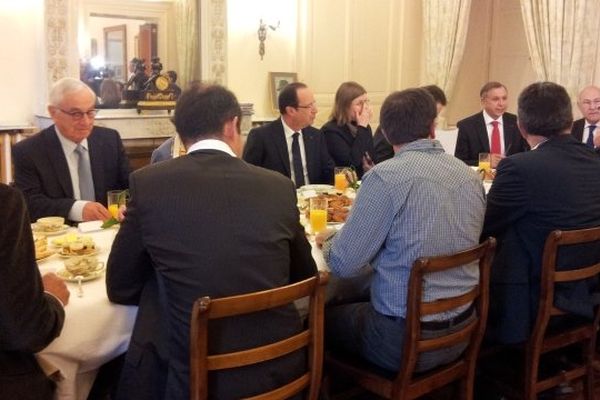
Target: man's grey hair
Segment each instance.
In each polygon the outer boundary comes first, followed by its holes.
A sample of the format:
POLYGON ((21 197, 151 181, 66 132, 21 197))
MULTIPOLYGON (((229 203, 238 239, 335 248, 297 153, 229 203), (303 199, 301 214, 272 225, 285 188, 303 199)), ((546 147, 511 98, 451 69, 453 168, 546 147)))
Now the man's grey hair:
POLYGON ((62 102, 67 94, 83 90, 88 91, 94 98, 94 102, 96 99, 96 95, 90 87, 80 80, 74 78, 66 77, 57 81, 52 87, 49 94, 48 104, 52 106, 58 107, 62 102))

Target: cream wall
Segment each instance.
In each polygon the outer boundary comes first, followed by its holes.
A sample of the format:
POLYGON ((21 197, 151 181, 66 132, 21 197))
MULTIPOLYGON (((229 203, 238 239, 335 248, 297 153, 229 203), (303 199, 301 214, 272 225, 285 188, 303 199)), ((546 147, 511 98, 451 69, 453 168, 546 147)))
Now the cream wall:
POLYGON ((418 2, 406 0, 258 0, 251 2, 240 0, 227 0, 228 31, 227 56, 227 84, 236 94, 241 102, 254 102, 255 116, 262 117, 276 116, 269 97, 268 71, 298 72, 298 79, 308 84, 314 92, 319 108, 319 113, 315 125, 319 126, 328 119, 335 92, 341 83, 348 80, 356 80, 364 86, 369 93, 375 113, 374 124, 377 124, 379 108, 385 96, 395 89, 418 85, 420 73, 420 44, 418 40, 421 30, 421 10, 418 2), (258 54, 257 30, 261 18, 270 25, 280 21, 280 27, 275 31, 267 30, 266 53, 262 62, 258 54))
POLYGON ((37 96, 45 73, 42 73, 43 65, 40 55, 42 54, 41 40, 35 27, 43 24, 43 0, 22 0, 18 1, 6 0, 0 0, 0 35, 3 45, 0 54, 0 80, 2 87, 0 98, 0 125, 23 124, 31 124, 33 119, 33 110, 39 102, 37 96))
MULTIPOLYGON (((327 119, 335 90, 342 81, 353 79, 364 85, 369 92, 376 110, 385 96, 393 90, 428 83, 420 81, 421 71, 421 2, 412 0, 227 0, 227 82, 241 101, 255 103, 255 116, 273 116, 268 87, 268 71, 294 71, 315 90, 320 109, 317 125, 327 119), (270 25, 280 21, 280 27, 275 31, 268 30, 264 61, 259 58, 257 31, 261 17, 270 25)), ((520 13, 519 0, 473 1, 466 49, 455 92, 449 95, 450 103, 445 115, 450 126, 458 120, 479 110, 478 92, 483 83, 491 79, 499 80, 508 86, 511 105, 508 110, 515 111, 517 94, 527 83, 536 80, 530 64, 520 13)), ((0 0, 0 33, 4 39, 0 60, 3 94, 0 98, 0 124, 34 122, 33 113, 45 109, 46 63, 44 52, 45 38, 43 30, 43 0, 0 0)), ((75 16, 70 23, 77 24, 76 7, 83 0, 67 0, 75 16)), ((70 37, 70 53, 77 54, 76 38, 70 37)), ((169 46, 169 58, 176 46, 169 46)), ((170 35, 174 29, 172 23, 168 28, 170 35)))
MULTIPOLYGON (((240 102, 254 103, 255 116, 262 117, 268 117, 276 115, 271 104, 269 92, 268 72, 297 72, 297 61, 296 54, 298 5, 296 0, 258 0, 254 1, 240 0, 227 0, 227 68, 228 86, 236 95, 240 102), (274 31, 267 27, 267 38, 265 42, 265 54, 262 61, 259 55, 259 42, 257 33, 261 19, 268 25, 276 25, 279 20, 279 27, 274 31)), ((300 80, 305 78, 300 74, 300 80)))

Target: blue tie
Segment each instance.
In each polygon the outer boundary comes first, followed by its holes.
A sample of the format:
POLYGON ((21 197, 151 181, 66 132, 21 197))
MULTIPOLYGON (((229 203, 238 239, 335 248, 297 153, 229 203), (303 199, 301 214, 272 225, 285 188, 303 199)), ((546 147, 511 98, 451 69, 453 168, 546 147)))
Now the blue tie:
POLYGON ((302 160, 299 143, 299 133, 295 132, 292 136, 293 137, 292 148, 292 163, 295 183, 297 188, 304 185, 305 183, 304 177, 302 160))
POLYGON ((95 201, 95 195, 91 170, 90 163, 89 159, 86 156, 87 150, 80 144, 78 144, 75 151, 78 157, 78 171, 80 194, 80 199, 83 200, 95 201))
POLYGON ((591 125, 587 128, 589 128, 589 134, 586 143, 587 146, 593 149, 595 148, 594 143, 594 135, 593 133, 596 127, 596 125, 591 125))

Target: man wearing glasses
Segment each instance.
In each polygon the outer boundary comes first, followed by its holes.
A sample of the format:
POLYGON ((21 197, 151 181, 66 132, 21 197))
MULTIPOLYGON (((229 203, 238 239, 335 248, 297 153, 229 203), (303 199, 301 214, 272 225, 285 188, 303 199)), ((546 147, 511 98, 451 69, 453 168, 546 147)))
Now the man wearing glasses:
POLYGON ((86 84, 74 78, 62 78, 50 90, 48 111, 55 124, 13 146, 14 174, 14 183, 24 194, 32 221, 45 216, 62 216, 73 222, 109 219, 110 215, 106 207, 106 191, 124 189, 128 187, 129 164, 118 131, 94 126, 96 95, 86 84))
POLYGON ((309 184, 332 184, 334 164, 329 155, 324 138, 319 130, 311 126, 318 111, 312 91, 303 83, 295 82, 284 87, 279 95, 278 101, 281 118, 263 126, 250 131, 243 153, 243 159, 252 164, 279 172, 292 179, 297 187, 309 184))
POLYGON ((600 121, 600 88, 593 86, 587 86, 579 94, 577 104, 583 116, 583 118, 576 120, 573 124, 571 134, 578 140, 584 143, 589 147, 595 149, 600 149, 600 130, 595 129, 600 121))

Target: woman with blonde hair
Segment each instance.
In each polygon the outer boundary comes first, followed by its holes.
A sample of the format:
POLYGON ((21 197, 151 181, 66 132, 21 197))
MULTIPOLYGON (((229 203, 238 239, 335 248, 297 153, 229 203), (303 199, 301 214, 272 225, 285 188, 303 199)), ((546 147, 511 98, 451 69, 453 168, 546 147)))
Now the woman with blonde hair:
POLYGON ((327 143, 328 150, 336 166, 349 166, 355 169, 359 179, 373 166, 371 155, 373 151, 373 140, 371 128, 369 124, 372 114, 366 90, 358 83, 351 81, 341 84, 336 93, 334 106, 329 121, 321 128, 327 143))

